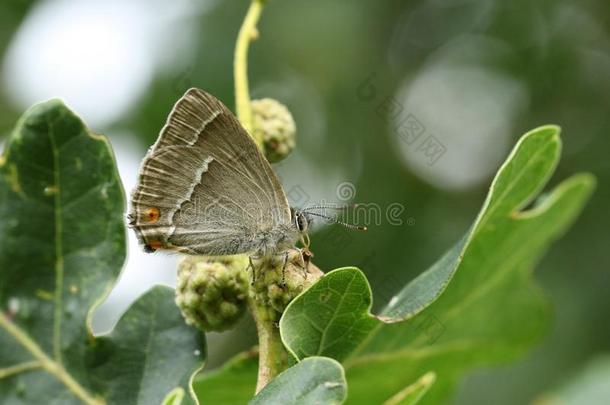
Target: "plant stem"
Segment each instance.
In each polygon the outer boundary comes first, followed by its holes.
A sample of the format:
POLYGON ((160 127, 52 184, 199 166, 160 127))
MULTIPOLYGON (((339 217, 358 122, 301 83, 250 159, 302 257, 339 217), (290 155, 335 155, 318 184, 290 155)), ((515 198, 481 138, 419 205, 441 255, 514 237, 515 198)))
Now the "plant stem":
POLYGON ((59 380, 77 397, 83 402, 88 405, 104 405, 105 401, 92 395, 83 387, 59 364, 46 355, 38 345, 22 330, 9 319, 8 319, 4 313, 0 312, 0 327, 4 328, 7 332, 15 338, 37 361, 40 366, 59 380))
POLYGON ((288 354, 282 343, 278 327, 273 318, 273 310, 262 305, 252 296, 249 300, 249 309, 252 314, 256 324, 258 334, 259 352, 259 363, 256 393, 257 393, 276 376, 288 367, 288 354))
MULTIPOLYGON (((257 328, 259 347, 259 365, 256 392, 260 391, 276 376, 288 367, 290 356, 282 342, 278 322, 285 307, 295 296, 321 276, 321 271, 312 265, 311 273, 307 270, 309 278, 303 276, 303 268, 292 263, 293 257, 290 261, 274 263, 267 261, 255 271, 261 275, 251 284, 248 300, 248 308, 254 318, 257 328)), ((260 150, 264 153, 262 141, 253 132, 252 110, 248 84, 247 65, 248 49, 251 42, 259 35, 256 27, 266 0, 252 0, 238 35, 234 58, 234 70, 236 111, 237 117, 241 124, 253 138, 260 150)), ((299 250, 297 256, 303 261, 299 250)))
MULTIPOLYGON (((256 391, 257 393, 278 374, 288 367, 288 354, 283 346, 277 324, 277 313, 269 306, 269 302, 266 296, 253 288, 249 295, 248 304, 249 309, 255 321, 257 328, 259 347, 259 367, 256 391)), ((259 35, 256 26, 260 17, 265 0, 252 0, 239 32, 235 49, 234 62, 234 71, 236 110, 237 117, 241 124, 253 138, 257 145, 262 151, 262 139, 258 139, 253 132, 252 112, 247 72, 247 61, 249 44, 259 35)))
POLYGON ((252 112, 250 100, 247 71, 248 66, 247 64, 248 50, 250 43, 259 35, 256 27, 266 0, 252 0, 239 32, 236 44, 234 58, 234 77, 235 85, 236 113, 238 118, 242 125, 253 138, 260 148, 262 145, 262 140, 256 138, 253 134, 252 112))
POLYGON ((280 373, 289 367, 292 358, 283 344, 278 324, 286 307, 296 296, 309 287, 321 277, 323 273, 312 263, 304 267, 301 251, 294 249, 289 251, 286 261, 272 257, 263 260, 256 266, 256 276, 250 288, 248 299, 248 308, 254 319, 257 327, 259 347, 259 365, 256 392, 258 392, 280 373))

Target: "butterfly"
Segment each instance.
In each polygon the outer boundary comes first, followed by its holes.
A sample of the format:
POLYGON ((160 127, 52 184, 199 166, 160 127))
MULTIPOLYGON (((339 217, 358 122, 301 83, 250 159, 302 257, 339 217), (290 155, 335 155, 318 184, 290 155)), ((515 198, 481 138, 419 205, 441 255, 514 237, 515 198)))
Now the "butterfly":
POLYGON ((308 211, 291 209, 279 180, 270 165, 253 140, 229 109, 215 97, 197 88, 191 88, 175 104, 156 142, 149 150, 142 163, 137 184, 132 194, 129 221, 145 251, 169 250, 189 254, 217 256, 247 253, 257 257, 267 257, 279 254, 295 247, 299 239, 306 248, 310 245, 307 233, 311 220, 308 211))

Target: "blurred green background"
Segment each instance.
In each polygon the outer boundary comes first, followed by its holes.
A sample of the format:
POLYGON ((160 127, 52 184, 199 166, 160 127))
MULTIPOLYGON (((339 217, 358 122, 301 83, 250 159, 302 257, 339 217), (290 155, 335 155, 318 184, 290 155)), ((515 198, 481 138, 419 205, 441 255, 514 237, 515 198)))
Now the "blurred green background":
MULTIPOLYGON (((454 401, 458 404, 529 404, 571 379, 584 366, 610 351, 610 261, 606 250, 610 245, 610 157, 610 4, 606 1, 448 0, 363 2, 330 0, 270 0, 259 27, 260 37, 250 51, 250 79, 253 98, 274 97, 289 106, 298 126, 298 151, 276 166, 291 201, 297 206, 321 200, 338 201, 347 189, 355 201, 375 203, 385 208, 402 203, 401 227, 383 220, 364 234, 324 226, 312 236, 316 264, 326 271, 344 265, 358 265, 369 275, 378 307, 428 266, 466 231, 481 205, 492 176, 521 134, 541 124, 554 123, 563 127, 564 153, 553 183, 578 171, 591 171, 598 177, 598 190, 575 227, 549 251, 534 275, 555 306, 555 323, 546 340, 517 363, 473 372, 463 383, 454 401), (423 141, 435 142, 437 153, 431 156, 423 141)), ((233 107, 232 59, 236 34, 249 2, 245 1, 145 0, 122 1, 50 0, 45 1, 3 0, 0 4, 0 140, 10 133, 21 112, 33 103, 52 97, 62 97, 95 132, 106 134, 112 139, 126 190, 134 185, 140 159, 157 135, 173 103, 190 86, 202 87, 233 107)), ((107 330, 131 301, 153 283, 174 283, 176 257, 143 254, 130 234, 130 256, 118 286, 95 316, 96 331, 107 330)), ((254 328, 246 318, 238 331, 209 335, 211 367, 254 343, 254 328)))

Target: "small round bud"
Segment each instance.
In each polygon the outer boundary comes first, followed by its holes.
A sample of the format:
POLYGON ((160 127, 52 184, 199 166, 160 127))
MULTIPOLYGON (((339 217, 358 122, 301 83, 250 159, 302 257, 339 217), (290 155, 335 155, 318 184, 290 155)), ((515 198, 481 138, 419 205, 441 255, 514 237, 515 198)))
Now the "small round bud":
POLYGON ((296 142, 296 126, 293 118, 290 112, 284 105, 273 99, 267 98, 257 100, 251 100, 252 111, 253 129, 255 138, 262 140, 266 156, 269 161, 273 163, 278 162, 285 158, 295 148, 296 142))
POLYGON ((248 264, 248 258, 242 255, 237 256, 210 257, 196 256, 187 256, 179 263, 175 302, 180 309, 187 324, 195 326, 204 331, 221 331, 232 327, 244 313, 247 302, 249 283, 248 274, 245 270, 248 264))
POLYGON ((299 294, 317 281, 323 274, 319 268, 312 263, 307 263, 304 258, 302 253, 295 249, 287 251, 286 262, 284 267, 284 255, 273 256, 268 262, 260 264, 259 267, 255 264, 256 270, 256 277, 253 286, 254 299, 272 310, 266 315, 273 321, 278 321, 288 304, 299 294))

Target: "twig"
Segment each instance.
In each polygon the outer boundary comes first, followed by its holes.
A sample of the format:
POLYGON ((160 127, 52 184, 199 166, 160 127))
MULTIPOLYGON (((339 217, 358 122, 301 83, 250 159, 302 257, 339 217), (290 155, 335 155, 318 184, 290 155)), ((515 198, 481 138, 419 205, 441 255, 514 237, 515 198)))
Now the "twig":
POLYGON ((252 0, 239 32, 236 44, 234 58, 234 77, 235 85, 236 113, 239 120, 243 126, 253 138, 260 148, 262 145, 262 140, 257 138, 253 133, 252 110, 250 103, 249 87, 248 82, 248 66, 247 62, 248 54, 248 50, 250 43, 258 37, 257 24, 264 6, 265 0, 252 0))

